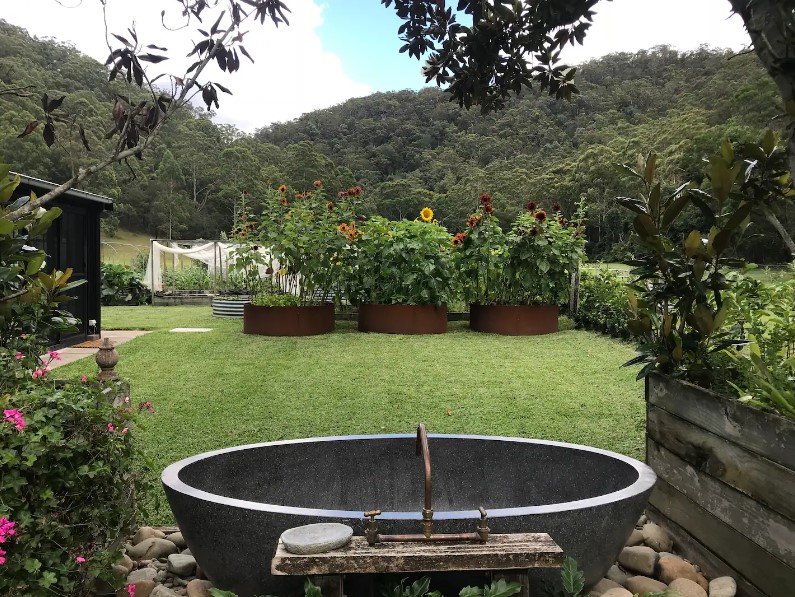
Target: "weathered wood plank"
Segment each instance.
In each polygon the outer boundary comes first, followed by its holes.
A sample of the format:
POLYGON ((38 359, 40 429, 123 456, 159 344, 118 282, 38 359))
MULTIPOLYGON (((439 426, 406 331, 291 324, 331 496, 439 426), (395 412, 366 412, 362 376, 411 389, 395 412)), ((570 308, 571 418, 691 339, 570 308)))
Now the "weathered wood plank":
POLYGON ((648 402, 694 424, 731 441, 790 469, 795 471, 795 424, 787 419, 745 405, 735 399, 723 397, 693 385, 663 376, 655 375, 647 378, 646 395, 648 402))
POLYGON ((690 561, 698 564, 708 578, 714 578, 722 576, 732 576, 737 582, 737 597, 768 597, 738 572, 717 556, 709 549, 691 535, 684 529, 652 506, 648 506, 646 512, 649 519, 665 527, 674 539, 676 551, 690 561))
POLYGON ((751 498, 706 474, 701 472, 650 438, 647 438, 647 462, 660 477, 688 498, 772 554, 795 568, 795 523, 760 504, 751 498))
POLYGON ((682 527, 686 528, 692 536, 712 550, 715 554, 770 597, 792 597, 792 591, 795 586, 795 569, 765 551, 741 534, 690 500, 665 481, 659 479, 649 501, 653 507, 682 527))
POLYGON ((286 551, 280 541, 271 564, 271 573, 275 575, 301 575, 399 573, 470 570, 505 570, 539 568, 560 568, 563 561, 563 551, 546 533, 528 533, 526 534, 492 535, 486 544, 462 542, 439 542, 385 543, 370 547, 364 537, 355 537, 347 547, 321 554, 305 555, 292 554, 286 551))
POLYGON ((666 448, 699 470, 729 485, 759 501, 791 520, 795 520, 795 472, 717 436, 650 404, 647 409, 647 436, 666 448))

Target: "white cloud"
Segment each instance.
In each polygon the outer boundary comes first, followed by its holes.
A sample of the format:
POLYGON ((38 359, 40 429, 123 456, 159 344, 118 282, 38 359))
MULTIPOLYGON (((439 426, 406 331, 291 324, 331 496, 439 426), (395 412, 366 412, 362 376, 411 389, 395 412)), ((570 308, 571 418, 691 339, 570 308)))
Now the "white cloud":
MULTIPOLYGON (((216 81, 232 90, 233 95, 220 94, 220 107, 215 121, 234 124, 248 133, 268 123, 296 118, 303 113, 337 104, 351 97, 365 96, 373 91, 367 85, 353 80, 345 73, 342 63, 336 55, 324 50, 317 29, 322 23, 322 8, 311 0, 290 0, 290 26, 275 27, 267 19, 264 25, 252 23, 244 27, 244 44, 256 63, 241 56, 241 69, 232 75, 221 73, 215 64, 207 68, 202 79, 216 81)), ((31 35, 54 38, 71 43, 81 51, 103 62, 109 53, 101 7, 97 0, 62 0, 64 6, 53 0, 27 0, 23 3, 4 3, 2 18, 27 29, 31 35)), ((178 6, 176 2, 159 0, 108 0, 108 26, 110 31, 125 34, 125 29, 134 22, 140 40, 169 48, 170 60, 150 67, 153 73, 164 71, 173 74, 181 75, 193 59, 184 57, 192 47, 191 40, 200 41, 194 26, 175 32, 165 31, 159 21, 160 9, 167 7, 166 24, 173 26, 184 22, 173 8, 178 6)))
POLYGON ((728 0, 624 0, 602 1, 596 5, 593 25, 586 36, 583 46, 568 47, 563 54, 563 59, 574 64, 615 52, 631 52, 666 44, 678 50, 692 50, 703 44, 716 47, 738 50, 751 43, 739 16, 731 16, 731 6, 728 0))

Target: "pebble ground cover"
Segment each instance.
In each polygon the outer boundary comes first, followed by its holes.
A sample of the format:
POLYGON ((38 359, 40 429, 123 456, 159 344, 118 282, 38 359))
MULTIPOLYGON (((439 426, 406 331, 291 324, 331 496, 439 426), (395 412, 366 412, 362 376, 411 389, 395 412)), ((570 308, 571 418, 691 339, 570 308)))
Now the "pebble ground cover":
MULTIPOLYGON (((158 474, 169 463, 197 453, 234 445, 303 437, 379 433, 411 433, 422 420, 432 433, 462 433, 531 437, 586 444, 643 459, 644 402, 642 382, 635 382, 636 370, 618 368, 635 353, 630 344, 586 331, 567 329, 551 336, 507 337, 470 332, 464 323, 451 323, 448 334, 435 336, 400 336, 358 333, 353 322, 338 322, 335 334, 305 338, 271 338, 243 335, 241 321, 212 318, 210 307, 143 307, 103 308, 103 329, 148 329, 154 332, 119 346, 119 374, 130 380, 135 401, 152 401, 156 414, 145 418, 140 436, 153 460, 158 474), (168 333, 174 327, 213 327, 208 333, 168 333)), ((170 524, 173 520, 164 497, 146 516, 146 524, 170 524)), ((57 370, 59 378, 94 372, 94 361, 87 359, 57 370)))

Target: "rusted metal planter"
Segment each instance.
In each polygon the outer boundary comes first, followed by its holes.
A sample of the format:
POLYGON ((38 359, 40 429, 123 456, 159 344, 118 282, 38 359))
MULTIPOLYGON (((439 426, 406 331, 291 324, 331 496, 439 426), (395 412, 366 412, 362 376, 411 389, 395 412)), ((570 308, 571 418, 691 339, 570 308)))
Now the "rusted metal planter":
POLYGON ((658 483, 650 498, 649 516, 667 528, 673 536, 679 553, 700 565, 708 577, 730 575, 737 580, 738 597, 790 597, 795 586, 795 427, 795 421, 763 411, 682 381, 659 375, 651 375, 646 381, 647 418, 646 433, 647 463, 658 474, 658 483))
POLYGON ((528 335, 540 335, 558 332, 558 307, 553 305, 487 305, 471 304, 470 309, 470 328, 475 331, 505 335, 519 336, 528 335))
POLYGON ((243 333, 270 336, 306 336, 323 334, 332 332, 335 328, 334 305, 330 303, 325 305, 313 306, 279 306, 271 307, 254 305, 249 303, 244 305, 243 314, 243 333))
POLYGON ((399 334, 440 334, 447 332, 447 308, 446 304, 439 306, 431 305, 371 304, 363 304, 359 306, 358 319, 358 331, 369 332, 399 334))

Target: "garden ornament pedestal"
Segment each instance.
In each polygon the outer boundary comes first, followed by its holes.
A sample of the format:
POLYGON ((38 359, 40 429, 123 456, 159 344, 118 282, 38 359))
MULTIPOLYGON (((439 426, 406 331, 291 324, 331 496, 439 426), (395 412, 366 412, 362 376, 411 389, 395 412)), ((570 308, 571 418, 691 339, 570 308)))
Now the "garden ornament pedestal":
MULTIPOLYGON (((379 532, 386 534, 414 534, 422 525, 424 482, 415 452, 416 434, 313 438, 240 446, 196 455, 170 465, 161 476, 173 514, 197 562, 217 587, 236 592, 242 597, 266 594, 284 594, 301 588, 300 579, 273 576, 262 561, 271 556, 284 530, 318 522, 336 522, 362 530, 362 513, 377 505, 383 511, 378 518, 379 532)), ((430 434, 429 445, 433 457, 434 533, 462 533, 472 531, 481 505, 488 510, 490 530, 495 534, 548 533, 564 552, 577 560, 590 586, 598 581, 612 564, 645 507, 656 478, 650 467, 627 456, 586 446, 520 438, 430 434)), ((560 574, 543 579, 555 582, 560 574)))
POLYGON ((470 328, 474 331, 514 336, 533 335, 540 335, 554 333, 559 330, 558 322, 559 310, 556 305, 487 305, 471 304, 470 309, 470 328))
POLYGON ((114 380, 118 379, 118 374, 113 370, 119 359, 119 356, 112 341, 108 338, 105 338, 101 346, 95 356, 95 361, 101 370, 97 377, 98 380, 103 381, 114 380))

